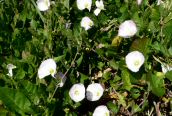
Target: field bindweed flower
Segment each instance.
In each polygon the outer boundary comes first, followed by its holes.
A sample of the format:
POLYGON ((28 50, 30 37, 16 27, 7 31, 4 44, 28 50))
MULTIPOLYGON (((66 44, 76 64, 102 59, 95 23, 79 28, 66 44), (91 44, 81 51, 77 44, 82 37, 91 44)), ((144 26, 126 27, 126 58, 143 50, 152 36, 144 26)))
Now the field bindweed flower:
POLYGON ((142 1, 143 0, 137 0, 137 4, 140 5, 141 5, 142 1))
POLYGON ((41 64, 38 70, 38 77, 41 79, 49 75, 52 75, 54 78, 54 76, 56 73, 56 62, 52 59, 46 59, 48 60, 44 60, 41 64))
POLYGON ((69 95, 72 100, 76 102, 79 102, 85 98, 85 88, 83 84, 74 84, 71 88, 69 92, 69 95))
POLYGON ((138 51, 135 51, 131 52, 128 54, 127 55, 125 58, 125 61, 128 68, 129 69, 133 72, 138 72, 140 68, 143 64, 145 60, 145 59, 142 53, 138 51))
POLYGON ((89 85, 88 86, 86 90, 86 96, 89 101, 96 101, 100 99, 103 94, 104 90, 102 86, 98 83, 93 83, 89 85))
POLYGON ((101 11, 102 10, 104 10, 104 5, 102 0, 98 1, 95 2, 97 8, 94 10, 94 13, 97 17, 98 15, 101 11))
POLYGON ((105 105, 101 105, 97 107, 96 108, 93 113, 93 116, 110 116, 110 113, 108 109, 105 105))
POLYGON ((9 64, 7 65, 8 73, 7 75, 11 77, 13 76, 13 74, 12 70, 16 68, 16 66, 12 64, 9 64))
POLYGON ((125 21, 121 24, 120 24, 118 32, 118 36, 125 38, 129 38, 133 36, 137 33, 137 28, 135 23, 133 23, 135 22, 131 20, 127 20, 125 21))
POLYGON ((82 27, 86 30, 90 29, 94 24, 92 20, 88 17, 83 17, 81 21, 81 27, 82 27))
POLYGON ((50 1, 48 0, 38 0, 37 2, 37 6, 40 11, 45 11, 49 9, 50 5, 50 1))
POLYGON ((172 66, 170 66, 167 64, 161 64, 162 71, 165 75, 165 73, 172 70, 172 66))
POLYGON ((86 8, 90 11, 91 10, 92 0, 77 0, 77 6, 79 10, 84 10, 86 8))

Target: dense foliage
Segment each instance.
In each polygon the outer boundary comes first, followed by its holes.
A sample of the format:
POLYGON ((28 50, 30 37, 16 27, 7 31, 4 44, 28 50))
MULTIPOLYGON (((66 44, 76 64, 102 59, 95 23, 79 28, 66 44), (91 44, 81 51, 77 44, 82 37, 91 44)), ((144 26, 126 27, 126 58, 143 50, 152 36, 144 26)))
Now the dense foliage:
POLYGON ((168 115, 172 114, 172 92, 171 88, 172 74, 171 68, 172 60, 172 43, 171 39, 172 35, 172 4, 171 0, 165 0, 158 4, 158 0, 143 0, 139 6, 136 0, 103 0, 104 8, 97 16, 93 13, 96 8, 96 0, 92 0, 92 5, 90 11, 88 9, 80 10, 77 6, 76 0, 56 0, 52 1, 48 10, 42 12, 38 9, 36 0, 0 0, 0 77, 0 115, 45 115, 49 116, 58 114, 59 116, 68 115, 72 116, 85 115, 92 115, 96 107, 100 105, 106 105, 111 115, 156 115, 168 115), (76 102, 71 99, 69 95, 70 88, 77 83, 81 83, 86 87, 92 83, 100 83, 104 89, 103 94, 99 100, 95 101, 90 101, 84 98, 81 102, 76 102), (126 55, 133 51, 138 51, 142 53, 145 59, 144 63, 140 68, 138 72, 133 72, 128 69, 125 60, 126 55), (56 73, 54 78, 50 75, 40 79, 38 76, 38 72, 41 62, 50 58, 54 59, 57 65, 56 73), (117 37, 120 24, 127 20, 133 20, 137 27, 137 32, 134 36, 127 38, 117 37), (87 31, 79 24, 84 16, 90 17, 94 24, 87 31), (12 75, 9 75, 8 64, 12 64, 17 67, 13 69, 12 75), (164 65, 166 72, 161 70, 164 65), (59 85, 62 80, 64 85, 59 85))

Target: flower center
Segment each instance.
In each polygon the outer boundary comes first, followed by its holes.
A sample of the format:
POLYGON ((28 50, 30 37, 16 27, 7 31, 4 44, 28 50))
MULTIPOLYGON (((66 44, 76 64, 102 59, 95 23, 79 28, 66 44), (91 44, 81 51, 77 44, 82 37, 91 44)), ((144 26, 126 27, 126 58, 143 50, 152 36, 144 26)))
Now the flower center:
POLYGON ((45 0, 45 5, 48 6, 48 0, 45 0))
POLYGON ((100 96, 100 91, 98 91, 97 94, 97 96, 100 96))
POLYGON ((135 67, 139 66, 140 62, 141 61, 137 60, 134 62, 134 66, 137 66, 135 67))
POLYGON ((53 74, 55 71, 52 69, 50 69, 50 74, 53 74))
POLYGON ((76 89, 74 93, 77 97, 79 95, 79 91, 77 90, 76 89))
POLYGON ((89 26, 92 26, 94 24, 91 22, 89 22, 89 26))
POLYGON ((106 111, 105 116, 109 116, 108 111, 107 113, 106 111))
POLYGON ((88 8, 89 6, 89 4, 87 3, 85 3, 85 8, 88 8))

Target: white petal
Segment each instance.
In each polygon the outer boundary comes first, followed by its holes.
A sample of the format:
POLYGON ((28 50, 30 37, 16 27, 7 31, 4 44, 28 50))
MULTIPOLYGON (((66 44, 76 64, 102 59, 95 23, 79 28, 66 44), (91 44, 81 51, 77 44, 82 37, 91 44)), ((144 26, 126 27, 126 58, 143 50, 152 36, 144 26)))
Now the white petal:
POLYGON ((97 17, 98 15, 99 14, 101 10, 98 8, 95 10, 94 9, 94 13, 97 17))
POLYGON ((141 5, 142 1, 143 0, 137 0, 137 4, 140 5, 141 5))
POLYGON ((11 77, 13 76, 13 74, 12 70, 16 68, 16 66, 12 64, 9 64, 7 65, 8 73, 7 75, 11 77))
POLYGON ((83 84, 74 84, 71 88, 69 92, 69 95, 72 100, 76 102, 79 102, 85 98, 85 88, 83 84))
POLYGON ((101 9, 99 10, 104 10, 104 5, 102 0, 98 1, 95 2, 97 8, 101 9))
POLYGON ((37 2, 37 6, 40 11, 45 11, 49 9, 50 5, 50 1, 48 0, 38 0, 37 2))
POLYGON ((43 61, 40 66, 38 70, 38 77, 41 79, 51 74, 53 76, 53 78, 56 72, 56 64, 54 60, 52 59, 46 59, 48 60, 43 61))
POLYGON ((85 30, 86 30, 90 29, 93 25, 94 24, 92 20, 88 17, 83 17, 81 21, 81 27, 85 28, 85 30))
POLYGON ((110 116, 110 113, 107 107, 103 105, 101 105, 97 107, 96 108, 93 113, 93 116, 110 116))
POLYGON ((165 73, 172 70, 172 66, 170 66, 167 64, 161 64, 162 71, 165 75, 165 73))
POLYGON ((79 10, 84 10, 85 9, 85 5, 84 4, 85 0, 77 0, 77 6, 79 10))
POLYGON ((77 0, 77 6, 79 10, 84 10, 86 8, 90 11, 91 10, 92 0, 77 0))
POLYGON ((91 10, 92 0, 85 0, 85 8, 86 8, 90 11, 91 10))
POLYGON ((140 68, 143 64, 145 60, 144 56, 143 55, 143 54, 138 51, 134 51, 132 52, 131 52, 128 54, 127 55, 125 58, 126 64, 128 68, 129 69, 133 72, 138 72, 140 68))
POLYGON ((119 36, 124 38, 128 38, 134 36, 137 32, 137 28, 135 23, 133 22, 135 21, 129 20, 128 20, 124 22, 119 26, 118 35, 119 36))
POLYGON ((98 83, 94 83, 89 85, 88 86, 86 90, 86 95, 88 100, 91 101, 96 101, 100 99, 103 94, 104 90, 102 86, 98 83))

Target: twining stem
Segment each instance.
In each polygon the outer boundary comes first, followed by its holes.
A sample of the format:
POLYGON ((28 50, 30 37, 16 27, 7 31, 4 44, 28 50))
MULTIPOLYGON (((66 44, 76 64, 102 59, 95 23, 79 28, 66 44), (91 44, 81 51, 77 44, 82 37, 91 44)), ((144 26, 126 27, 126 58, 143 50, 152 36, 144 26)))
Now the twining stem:
MULTIPOLYGON (((72 61, 70 66, 67 70, 62 77, 62 79, 66 76, 68 72, 71 68, 77 57, 78 53, 79 55, 78 51, 75 55, 74 59, 72 61)), ((56 87, 51 97, 50 96, 50 101, 51 101, 55 94, 59 86, 56 86, 56 87)))

